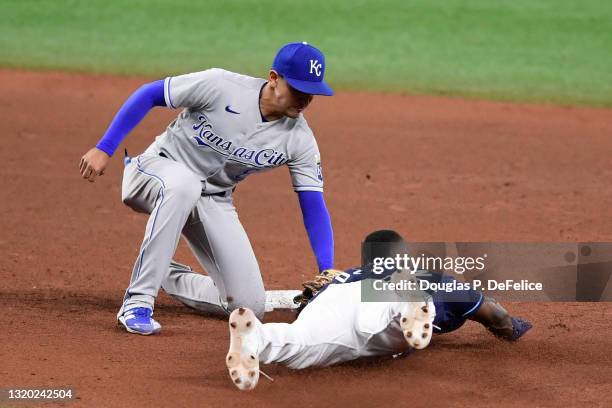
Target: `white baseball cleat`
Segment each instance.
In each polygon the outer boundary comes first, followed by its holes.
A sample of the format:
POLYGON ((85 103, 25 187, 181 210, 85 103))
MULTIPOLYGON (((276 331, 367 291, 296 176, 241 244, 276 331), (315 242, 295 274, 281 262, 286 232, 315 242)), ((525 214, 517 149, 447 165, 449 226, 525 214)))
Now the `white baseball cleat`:
POLYGON ((226 364, 231 378, 235 385, 241 390, 247 391, 254 389, 258 382, 260 374, 258 352, 259 343, 258 334, 259 327, 261 324, 254 314, 250 309, 242 307, 231 312, 229 319, 230 344, 228 353, 226 357, 226 364))
POLYGON ((400 325, 405 338, 409 346, 416 349, 425 349, 430 343, 433 331, 433 323, 435 316, 435 307, 433 301, 430 300, 426 302, 410 302, 412 307, 408 308, 408 313, 403 313, 400 317, 400 325))

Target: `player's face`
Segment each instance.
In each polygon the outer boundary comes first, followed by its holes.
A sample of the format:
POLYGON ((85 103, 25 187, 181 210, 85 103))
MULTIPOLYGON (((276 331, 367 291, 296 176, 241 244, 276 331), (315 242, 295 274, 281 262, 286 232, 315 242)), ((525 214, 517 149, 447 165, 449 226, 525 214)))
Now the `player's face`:
POLYGON ((275 88, 275 94, 278 110, 284 113, 284 115, 293 118, 297 118, 311 102, 313 98, 313 95, 303 93, 291 87, 285 79, 279 76, 275 88))

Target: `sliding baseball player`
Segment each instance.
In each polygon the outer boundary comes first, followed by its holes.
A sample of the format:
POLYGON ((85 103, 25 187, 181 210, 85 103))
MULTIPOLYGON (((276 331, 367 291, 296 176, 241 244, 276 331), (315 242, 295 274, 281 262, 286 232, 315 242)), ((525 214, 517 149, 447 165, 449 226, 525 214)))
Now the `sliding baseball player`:
MULTIPOLYGON (((231 380, 240 390, 252 390, 257 384, 260 373, 259 364, 280 363, 292 369, 327 366, 363 357, 400 355, 410 349, 422 349, 428 346, 434 333, 446 333, 459 329, 467 319, 477 321, 499 338, 509 341, 516 341, 532 327, 531 323, 512 316, 497 302, 474 290, 459 290, 448 293, 444 292, 400 294, 390 301, 361 302, 362 284, 378 279, 386 281, 411 276, 408 271, 386 270, 382 273, 375 273, 370 263, 366 266, 345 271, 328 270, 305 284, 303 294, 297 297, 301 312, 293 323, 261 323, 249 308, 234 309, 229 319, 230 344, 226 362, 231 380)), ((407 252, 403 238, 393 231, 377 231, 367 237, 365 242, 386 243, 385 250, 364 261, 371 262, 374 257, 390 257, 407 252)), ((422 271, 414 277, 439 282, 453 279, 453 277, 422 271)))

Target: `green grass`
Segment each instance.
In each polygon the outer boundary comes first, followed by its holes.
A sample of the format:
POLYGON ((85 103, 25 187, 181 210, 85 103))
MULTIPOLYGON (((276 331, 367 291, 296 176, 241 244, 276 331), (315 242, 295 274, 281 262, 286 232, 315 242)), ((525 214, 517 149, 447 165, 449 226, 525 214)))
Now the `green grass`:
POLYGON ((163 76, 216 66, 256 75, 264 75, 277 48, 284 42, 306 40, 320 47, 327 55, 329 82, 337 88, 442 94, 501 99, 612 106, 612 2, 600 0, 464 0, 346 1, 324 0, 294 1, 278 0, 224 1, 170 0, 131 1, 101 0, 50 0, 44 1, 0 0, 0 66, 25 68, 101 72, 163 76))

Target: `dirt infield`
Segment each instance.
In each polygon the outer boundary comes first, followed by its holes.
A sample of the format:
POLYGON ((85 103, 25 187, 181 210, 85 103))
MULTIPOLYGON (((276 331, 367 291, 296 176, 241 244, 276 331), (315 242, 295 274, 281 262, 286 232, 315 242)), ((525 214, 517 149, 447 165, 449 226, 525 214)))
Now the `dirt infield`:
MULTIPOLYGON (((227 377, 224 362, 228 338, 225 322, 194 314, 162 293, 155 314, 163 326, 162 335, 148 338, 126 334, 115 327, 115 319, 142 237, 146 218, 129 210, 120 201, 122 161, 116 157, 105 175, 93 184, 79 179, 78 164, 81 154, 94 145, 125 98, 145 79, 136 78, 0 71, 0 106, 2 118, 1 180, 0 287, 0 387, 74 386, 79 399, 65 406, 101 407, 290 406, 413 406, 605 406, 612 391, 612 303, 569 303, 509 304, 510 312, 533 320, 535 327, 519 344, 504 344, 469 322, 463 330, 435 338, 428 349, 399 360, 363 361, 325 369, 294 372, 279 366, 266 367, 275 382, 262 379, 253 393, 239 393, 227 377)), ((316 98, 307 115, 320 144, 326 181, 326 196, 335 229, 337 268, 358 264, 360 239, 375 228, 392 227, 414 241, 612 241, 612 169, 610 162, 612 123, 610 110, 470 101, 455 99, 342 92, 333 98, 316 98)), ((253 176, 238 188, 235 195, 240 216, 251 239, 268 289, 295 288, 316 269, 286 169, 253 176)), ((129 138, 127 147, 133 154, 143 150, 177 112, 159 109, 150 114, 129 138)), ((180 244, 178 260, 197 266, 185 244, 180 244)), ((288 320, 290 316, 275 313, 267 320, 288 320)), ((19 405, 0 400, 0 406, 19 405)))

